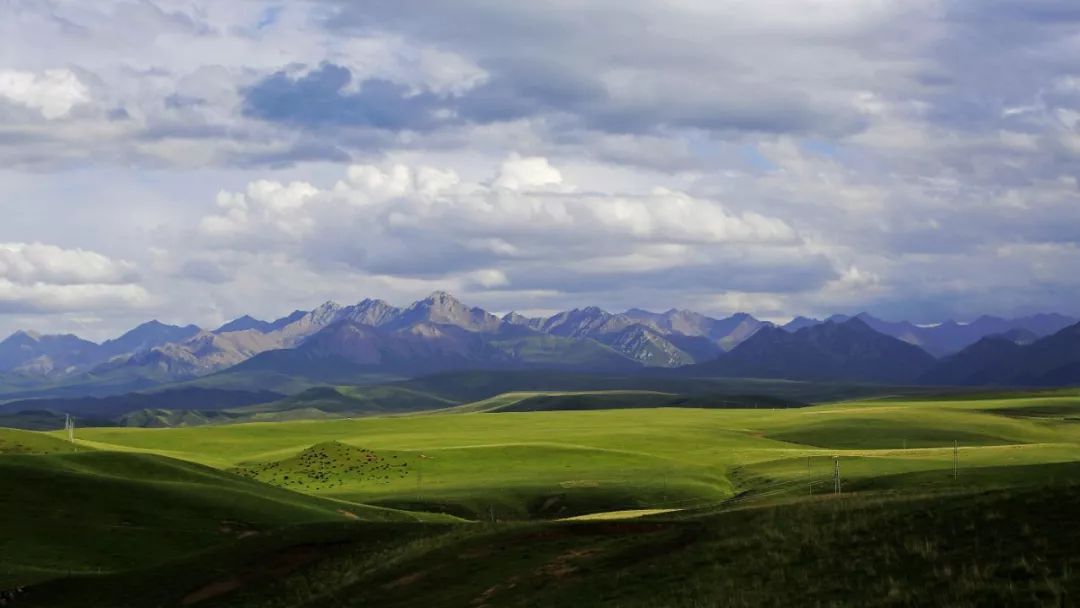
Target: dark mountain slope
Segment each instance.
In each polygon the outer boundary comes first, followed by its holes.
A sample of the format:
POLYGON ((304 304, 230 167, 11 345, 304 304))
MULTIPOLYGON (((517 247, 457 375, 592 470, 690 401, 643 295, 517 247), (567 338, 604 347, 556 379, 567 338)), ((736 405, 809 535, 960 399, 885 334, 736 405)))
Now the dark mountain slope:
POLYGON ((982 339, 963 350, 942 360, 920 378, 920 383, 947 386, 970 386, 998 384, 1000 380, 1012 374, 1011 370, 1024 348, 1003 336, 990 336, 982 339))
POLYGON ((923 382, 943 385, 1056 386, 1080 385, 1080 322, 1029 344, 1018 344, 1004 336, 989 337, 940 362, 922 377, 923 382))
MULTIPOLYGON (((924 326, 904 321, 896 322, 886 321, 865 313, 855 316, 877 331, 917 346, 936 356, 943 356, 956 353, 985 337, 1003 334, 1032 335, 1036 338, 1047 336, 1075 323, 1075 319, 1057 314, 1041 314, 1012 319, 983 315, 968 323, 960 323, 950 320, 936 325, 924 326)), ((784 327, 791 330, 818 323, 816 320, 799 317, 784 327)), ((839 323, 853 318, 845 315, 834 315, 827 320, 839 323)))
POLYGON ((170 343, 180 342, 199 334, 200 328, 194 325, 181 326, 169 325, 155 320, 140 325, 117 338, 103 342, 97 352, 97 359, 104 360, 120 355, 147 350, 170 343))
POLYGON ((262 333, 266 333, 272 330, 272 323, 254 318, 249 315, 244 315, 227 323, 214 330, 214 333, 225 333, 237 331, 254 330, 262 333))
POLYGON ((99 345, 72 335, 41 335, 33 332, 19 331, 0 342, 0 371, 17 371, 43 375, 61 372, 70 367, 86 365, 96 360, 99 345))
POLYGON ((796 380, 891 383, 902 384, 915 381, 934 364, 934 358, 923 350, 892 337, 876 332, 858 318, 841 323, 828 322, 799 330, 793 333, 780 328, 764 327, 730 352, 711 362, 681 368, 685 375, 760 378, 780 378, 796 380))
POLYGON ((148 408, 217 410, 268 402, 280 399, 285 395, 268 391, 238 391, 198 388, 179 388, 155 393, 132 393, 101 398, 90 397, 72 398, 37 399, 10 402, 0 405, 0 414, 13 414, 29 411, 45 411, 73 415, 79 417, 111 418, 134 411, 148 408))

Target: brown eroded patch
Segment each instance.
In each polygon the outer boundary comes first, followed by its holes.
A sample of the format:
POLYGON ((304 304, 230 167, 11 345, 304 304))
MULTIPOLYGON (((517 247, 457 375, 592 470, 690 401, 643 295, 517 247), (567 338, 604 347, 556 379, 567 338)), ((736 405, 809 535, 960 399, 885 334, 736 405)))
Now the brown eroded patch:
POLYGON ((595 555, 598 551, 594 549, 572 549, 558 556, 551 561, 538 569, 538 573, 557 579, 565 578, 579 571, 580 569, 578 562, 585 558, 595 555))
POLYGON ((288 548, 260 562, 249 564, 235 575, 209 583, 189 593, 181 599, 180 604, 186 606, 222 596, 245 586, 263 575, 278 577, 286 575, 315 560, 321 556, 323 547, 315 545, 302 545, 288 548))
POLYGON ((519 578, 515 576, 510 578, 504 583, 500 583, 488 588, 479 596, 472 601, 472 605, 478 608, 485 608, 489 606, 488 602, 501 592, 516 587, 519 578))
POLYGON ((224 579, 207 585, 185 596, 181 601, 181 605, 190 605, 224 595, 242 587, 245 582, 239 578, 234 576, 234 578, 224 579))
MULTIPOLYGON (((219 523, 218 530, 220 534, 236 536, 238 538, 243 538, 257 534, 258 532, 253 525, 244 522, 229 520, 224 520, 219 523)), ((130 525, 130 523, 125 523, 125 525, 130 525)))
POLYGON ((408 586, 420 580, 426 576, 425 572, 419 571, 421 572, 416 572, 403 576, 383 585, 382 588, 388 590, 408 586))

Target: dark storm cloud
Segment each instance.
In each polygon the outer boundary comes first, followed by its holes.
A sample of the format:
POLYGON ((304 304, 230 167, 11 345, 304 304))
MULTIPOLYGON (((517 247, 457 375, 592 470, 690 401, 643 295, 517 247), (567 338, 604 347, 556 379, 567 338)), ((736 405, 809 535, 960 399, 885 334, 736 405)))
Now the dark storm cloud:
POLYGON ((279 72, 259 82, 245 92, 245 112, 248 116, 306 127, 358 126, 389 130, 430 130, 442 121, 435 114, 445 107, 445 101, 432 93, 411 93, 405 86, 381 79, 370 79, 359 83, 356 93, 344 90, 354 81, 350 69, 329 63, 325 63, 318 68, 296 79, 283 72, 279 72))
POLYGON ((719 133, 812 134, 835 136, 857 132, 866 126, 847 93, 830 91, 813 73, 827 66, 770 75, 779 54, 768 39, 756 40, 732 25, 715 32, 688 13, 632 2, 623 7, 609 2, 586 8, 559 3, 548 11, 527 5, 475 2, 447 4, 415 1, 399 3, 328 3, 337 9, 324 26, 339 35, 361 35, 388 31, 451 50, 484 69, 487 80, 454 96, 439 96, 380 81, 361 82, 353 94, 341 90, 355 78, 344 67, 327 65, 295 81, 284 74, 276 74, 248 92, 249 115, 307 126, 334 124, 423 131, 439 126, 494 123, 527 118, 560 119, 568 129, 587 129, 605 133, 638 134, 690 129, 719 133), (440 110, 454 118, 433 118, 440 110))
MULTIPOLYGON (((228 302, 308 302, 310 296, 412 298, 412 291, 482 284, 515 308, 542 291, 545 307, 611 302, 633 305, 766 307, 770 314, 860 312, 923 321, 1052 309, 1076 314, 1080 295, 1080 189, 1077 185, 1080 150, 1080 4, 1071 0, 679 0, 549 0, 537 4, 498 0, 318 0, 301 3, 102 0, 92 3, 15 0, 16 12, 0 24, 0 36, 12 50, 0 64, 0 200, 8 221, 0 225, 0 243, 36 240, 128 258, 145 270, 138 279, 180 319, 190 318, 192 301, 245 314, 228 302), (475 199, 473 190, 491 187, 505 158, 534 157, 561 170, 560 195, 577 215, 565 224, 550 191, 475 199), (805 239, 796 251, 786 239, 752 245, 701 239, 713 205, 736 217, 751 213, 777 219, 805 239), (421 170, 454 171, 470 189, 418 196, 421 170), (157 226, 195 234, 208 216, 226 230, 215 240, 158 237, 157 226), (641 197, 655 190, 679 191, 710 202, 681 213, 679 204, 641 197), (378 166, 384 173, 345 178, 346 162, 378 166), (302 189, 265 189, 296 182, 316 184, 320 193, 305 204, 302 189), (382 189, 394 195, 377 214, 370 203, 382 189), (218 190, 245 195, 247 206, 214 197, 218 190), (412 168, 408 180, 395 178, 398 163, 412 168), (67 94, 72 106, 48 109, 67 94)), ((65 302, 63 310, 89 314, 110 306, 139 308, 148 295, 109 288, 108 298, 86 288, 35 292, 22 287, 0 300, 7 307, 65 302)))
POLYGON ((570 293, 618 291, 629 285, 638 285, 661 291, 683 290, 689 287, 706 292, 722 292, 727 291, 787 294, 816 290, 837 277, 837 273, 828 260, 821 256, 812 256, 768 262, 718 253, 710 264, 690 264, 678 267, 650 270, 611 272, 577 270, 569 272, 547 264, 522 265, 519 269, 511 266, 508 274, 509 282, 515 289, 532 290, 556 290, 570 293))
POLYGON ((1080 6, 1075 3, 1061 0, 961 0, 953 3, 948 12, 955 17, 974 21, 1007 24, 1014 28, 1022 22, 1046 24, 1058 27, 1068 27, 1069 23, 1080 22, 1080 6))

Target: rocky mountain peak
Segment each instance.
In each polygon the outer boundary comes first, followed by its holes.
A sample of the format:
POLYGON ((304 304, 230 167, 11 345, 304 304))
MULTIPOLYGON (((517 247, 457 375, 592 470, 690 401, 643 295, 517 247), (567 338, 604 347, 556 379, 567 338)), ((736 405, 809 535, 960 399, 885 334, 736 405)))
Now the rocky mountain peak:
POLYGON ((395 321, 395 326, 405 328, 424 322, 447 325, 454 325, 470 331, 479 332, 495 331, 501 323, 499 318, 477 307, 470 308, 445 291, 435 291, 425 299, 412 303, 395 321))
POLYGON ((449 293, 445 291, 441 290, 435 290, 424 300, 428 301, 449 302, 457 302, 456 298, 449 293))
POLYGON ((502 317, 502 322, 516 325, 529 325, 531 319, 513 311, 506 314, 502 317))
POLYGON ((270 324, 264 321, 255 318, 246 314, 223 325, 214 331, 217 333, 222 333, 252 329, 260 331, 268 331, 270 324))
POLYGON ((331 323, 343 307, 335 301, 327 301, 311 311, 310 316, 312 321, 318 324, 327 324, 331 323))
POLYGON ((378 327, 394 321, 401 314, 401 310, 380 299, 365 299, 343 311, 343 316, 356 323, 378 327))

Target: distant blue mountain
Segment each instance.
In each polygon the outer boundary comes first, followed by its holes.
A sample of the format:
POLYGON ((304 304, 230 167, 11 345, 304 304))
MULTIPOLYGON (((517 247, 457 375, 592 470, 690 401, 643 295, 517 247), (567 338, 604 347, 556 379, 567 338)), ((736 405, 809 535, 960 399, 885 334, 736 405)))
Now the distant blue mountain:
POLYGON ((1080 322, 1028 344, 1018 343, 1006 335, 997 335, 984 338, 958 353, 944 359, 920 378, 923 383, 938 385, 1055 386, 1080 385, 1080 322))
POLYGON ((913 383, 936 363, 934 357, 918 347, 879 332, 860 319, 854 318, 841 322, 828 321, 791 332, 781 328, 769 327, 763 328, 729 352, 710 362, 686 367, 679 370, 687 375, 756 378, 771 378, 791 380, 896 384, 913 383))
MULTIPOLYGON (((1049 335, 1077 322, 1077 319, 1057 314, 1041 314, 1012 319, 989 316, 981 316, 969 323, 950 321, 930 326, 916 325, 906 321, 896 322, 885 321, 864 312, 855 316, 877 331, 920 347, 938 357, 955 353, 987 336, 1009 333, 1014 330, 1029 332, 1037 338, 1049 335)), ((782 327, 790 332, 822 322, 804 317, 799 317, 782 327)), ((853 318, 845 315, 833 315, 826 320, 837 323, 853 318)))

